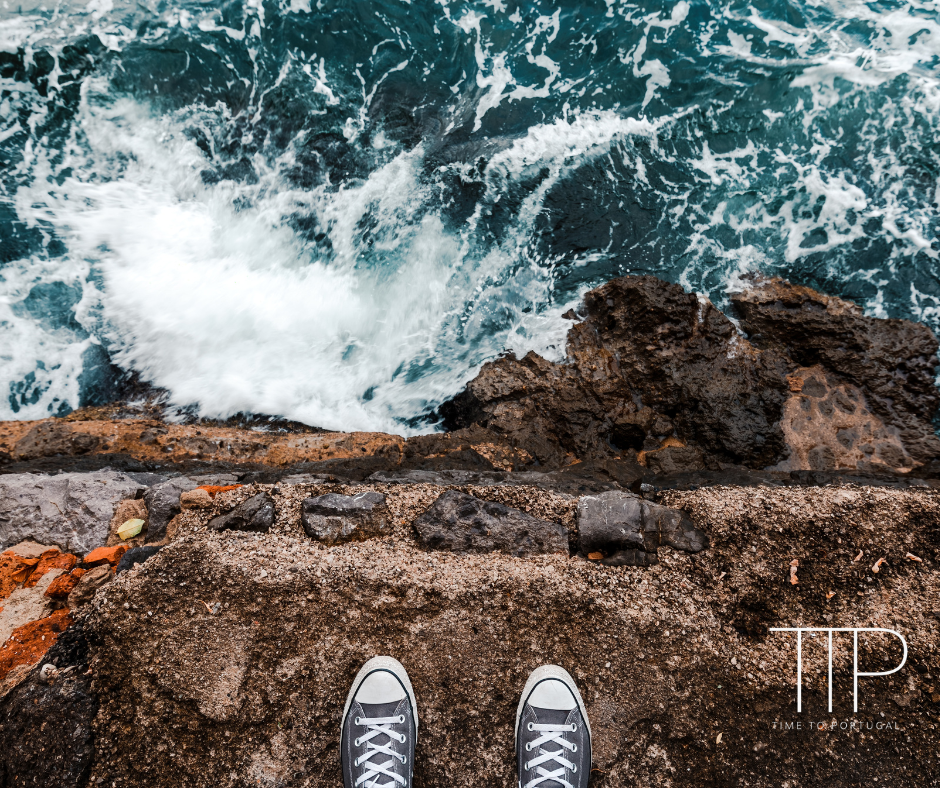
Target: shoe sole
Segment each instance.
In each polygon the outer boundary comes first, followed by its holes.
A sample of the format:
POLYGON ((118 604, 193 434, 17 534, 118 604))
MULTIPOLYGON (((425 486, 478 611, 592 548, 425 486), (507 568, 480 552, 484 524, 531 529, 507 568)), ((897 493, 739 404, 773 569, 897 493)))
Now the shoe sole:
POLYGON ((536 685, 547 679, 556 679, 565 684, 572 693, 587 727, 589 739, 591 735, 589 719, 580 693, 573 679, 567 671, 559 666, 550 664, 541 666, 532 671, 524 687, 517 710, 515 725, 515 740, 517 744, 519 723, 526 703, 536 685))
POLYGON ((378 656, 367 661, 360 670, 353 682, 347 698, 342 717, 341 730, 345 729, 345 721, 352 702, 360 686, 367 676, 379 670, 384 670, 392 673, 400 681, 404 688, 412 709, 416 736, 418 728, 418 717, 415 696, 407 671, 399 661, 389 656, 378 656))

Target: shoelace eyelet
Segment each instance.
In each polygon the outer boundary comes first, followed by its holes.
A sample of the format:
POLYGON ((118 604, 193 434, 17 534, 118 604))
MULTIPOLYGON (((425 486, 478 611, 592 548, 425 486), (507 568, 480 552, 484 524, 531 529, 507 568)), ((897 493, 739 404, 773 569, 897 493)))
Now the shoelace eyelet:
POLYGON ((525 750, 528 751, 526 752, 531 751, 531 743, 526 743, 525 746, 525 750))
POLYGON ((401 743, 405 743, 406 739, 406 736, 402 734, 399 734, 399 742, 401 743))
POLYGON ((572 747, 571 752, 573 753, 577 752, 577 746, 576 744, 572 744, 572 747))
POLYGON ((361 743, 359 738, 356 738, 354 741, 354 746, 358 747, 360 744, 361 743))
POLYGON ((572 723, 570 728, 572 732, 576 732, 577 730, 577 725, 576 723, 572 723))
POLYGON ((529 722, 527 726, 527 730, 531 732, 532 730, 533 732, 533 723, 531 722, 529 722))
POLYGON ((573 774, 577 772, 577 766, 575 765, 573 765, 571 770, 573 774))
POLYGON ((404 715, 400 715, 399 714, 398 719, 399 724, 400 724, 404 723, 405 719, 404 715))
POLYGON ((354 720, 354 723, 357 725, 361 725, 361 718, 358 716, 356 716, 354 720))
POLYGON ((406 756, 402 756, 401 755, 400 760, 403 765, 407 763, 407 758, 406 756))

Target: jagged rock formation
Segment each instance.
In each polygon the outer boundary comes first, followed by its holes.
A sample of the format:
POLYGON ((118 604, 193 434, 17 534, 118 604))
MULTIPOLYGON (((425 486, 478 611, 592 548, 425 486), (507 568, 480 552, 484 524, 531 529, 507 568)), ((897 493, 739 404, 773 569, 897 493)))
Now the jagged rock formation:
MULTIPOLYGON (((853 394, 859 392, 871 410, 897 438, 897 454, 884 453, 888 445, 881 450, 883 464, 897 467, 930 460, 940 455, 940 442, 931 428, 931 420, 940 406, 940 393, 935 384, 938 342, 928 326, 904 320, 882 320, 865 317, 857 305, 773 278, 731 298, 741 317, 741 324, 755 347, 777 349, 802 367, 819 366, 828 373, 830 390, 842 384, 848 389, 833 405, 847 414, 856 413, 856 406, 864 407, 853 394)), ((846 436, 842 443, 849 444, 855 436, 846 436)))
MULTIPOLYGON (((756 282, 732 299, 740 329, 707 300, 650 276, 618 278, 588 293, 569 333, 566 363, 553 363, 531 353, 521 360, 509 355, 486 364, 461 394, 439 408, 448 432, 405 438, 375 433, 327 433, 294 427, 261 432, 214 424, 165 424, 153 419, 113 419, 101 408, 41 422, 0 424, 0 460, 8 471, 116 468, 129 472, 194 473, 226 470, 268 478, 271 474, 360 480, 375 474, 460 471, 488 474, 558 471, 580 461, 578 476, 593 484, 630 484, 644 476, 744 467, 782 471, 908 472, 940 456, 940 443, 931 424, 940 400, 934 381, 938 342, 927 327, 906 321, 868 318, 853 304, 777 280, 756 282)), ((162 538, 162 526, 176 513, 157 511, 147 539, 162 538)))
POLYGON ((586 294, 578 323, 568 332, 567 363, 555 364, 531 353, 521 360, 509 355, 487 364, 463 392, 441 409, 449 428, 482 427, 501 436, 545 465, 554 466, 576 459, 613 457, 636 451, 641 461, 659 471, 693 470, 730 463, 762 468, 833 470, 839 468, 908 470, 940 454, 931 419, 940 401, 933 379, 938 342, 925 325, 864 317, 855 305, 773 279, 735 298, 745 331, 757 334, 753 341, 740 334, 730 320, 707 301, 651 276, 618 278, 586 294), (800 415, 816 407, 807 397, 821 398, 814 421, 800 415), (801 390, 810 377, 814 381, 804 395, 801 390))

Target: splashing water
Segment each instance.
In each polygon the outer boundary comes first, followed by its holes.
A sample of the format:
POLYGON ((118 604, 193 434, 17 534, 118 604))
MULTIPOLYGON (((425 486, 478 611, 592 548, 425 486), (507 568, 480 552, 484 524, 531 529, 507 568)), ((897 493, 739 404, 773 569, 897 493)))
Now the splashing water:
POLYGON ((133 371, 203 417, 265 412, 333 429, 432 430, 434 409, 503 349, 561 357, 567 325, 561 316, 587 289, 624 273, 652 273, 723 302, 748 271, 778 274, 861 302, 872 315, 913 318, 940 328, 940 148, 940 4, 806 0, 786 3, 514 3, 509 0, 346 2, 304 0, 146 3, 108 0, 46 8, 0 2, 0 418, 41 418, 109 398, 122 375, 133 371))

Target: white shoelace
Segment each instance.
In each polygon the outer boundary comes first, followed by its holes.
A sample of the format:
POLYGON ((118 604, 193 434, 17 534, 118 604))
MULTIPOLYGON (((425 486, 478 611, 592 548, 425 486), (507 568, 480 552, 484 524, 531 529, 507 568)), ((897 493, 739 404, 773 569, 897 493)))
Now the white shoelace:
POLYGON ((364 788, 392 788, 397 783, 404 787, 406 781, 404 777, 393 771, 388 767, 404 765, 408 758, 391 748, 392 741, 405 742, 406 737, 393 731, 389 726, 404 723, 405 719, 403 715, 392 717, 371 718, 355 717, 354 724, 369 728, 368 732, 354 741, 354 746, 358 747, 365 742, 367 745, 366 753, 355 759, 354 766, 366 765, 366 772, 356 780, 355 787, 365 784, 364 788), (370 741, 375 737, 383 734, 389 737, 388 744, 378 745, 370 741), (392 755, 392 759, 380 764, 370 761, 377 755, 392 755), (378 780, 381 775, 392 778, 389 782, 379 783, 378 780))
POLYGON ((527 728, 532 731, 544 734, 526 745, 526 751, 537 750, 539 754, 534 758, 524 762, 523 767, 526 771, 535 770, 537 775, 522 788, 534 788, 545 781, 552 780, 557 782, 564 788, 575 788, 572 784, 564 779, 565 770, 569 769, 575 774, 578 766, 564 757, 564 749, 569 750, 573 753, 577 751, 577 745, 566 740, 563 734, 576 731, 577 727, 575 723, 558 725, 548 724, 538 724, 529 722, 527 728), (552 772, 541 765, 553 760, 562 767, 552 772), (543 745, 553 743, 560 745, 560 749, 553 751, 545 750, 543 745))

